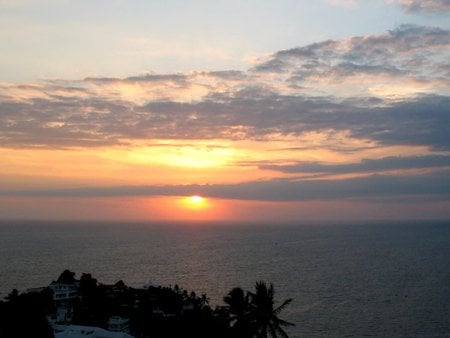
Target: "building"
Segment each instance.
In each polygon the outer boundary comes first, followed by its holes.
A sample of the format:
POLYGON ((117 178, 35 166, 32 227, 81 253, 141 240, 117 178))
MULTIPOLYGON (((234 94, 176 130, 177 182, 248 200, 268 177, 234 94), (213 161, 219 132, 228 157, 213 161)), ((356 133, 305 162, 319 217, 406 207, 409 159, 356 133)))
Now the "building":
POLYGON ((70 284, 54 282, 49 285, 49 287, 53 292, 53 300, 57 311, 48 318, 51 323, 68 323, 72 321, 73 311, 73 302, 78 296, 78 283, 70 284))
POLYGON ((55 325, 53 326, 55 338, 134 338, 134 337, 124 332, 114 332, 106 330, 101 328, 96 327, 73 325, 55 325))
POLYGON ((67 284, 63 283, 54 282, 49 285, 49 288, 53 290, 53 298, 54 302, 58 305, 65 304, 70 302, 78 296, 78 287, 79 287, 78 283, 71 284, 67 284))
POLYGON ((122 332, 129 333, 129 319, 126 319, 119 316, 113 316, 109 319, 108 324, 108 330, 116 332, 122 332))

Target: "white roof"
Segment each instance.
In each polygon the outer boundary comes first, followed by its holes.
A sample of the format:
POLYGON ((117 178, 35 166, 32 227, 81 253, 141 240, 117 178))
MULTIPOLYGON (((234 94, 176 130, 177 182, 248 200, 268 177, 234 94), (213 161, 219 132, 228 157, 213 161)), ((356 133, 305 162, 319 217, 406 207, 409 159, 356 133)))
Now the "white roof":
POLYGON ((55 338, 135 338, 127 333, 121 332, 114 332, 105 330, 101 328, 95 327, 84 326, 72 325, 68 325, 63 327, 59 326, 56 327, 55 338))

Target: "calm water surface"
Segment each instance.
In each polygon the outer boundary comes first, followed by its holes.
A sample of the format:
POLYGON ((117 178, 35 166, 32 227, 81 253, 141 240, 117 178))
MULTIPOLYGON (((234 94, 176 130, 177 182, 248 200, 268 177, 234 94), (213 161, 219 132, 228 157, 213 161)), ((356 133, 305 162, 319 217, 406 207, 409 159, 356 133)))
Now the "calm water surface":
POLYGON ((92 273, 100 282, 113 283, 121 279, 128 285, 139 287, 150 280, 153 284, 166 286, 178 284, 185 289, 208 294, 212 305, 220 305, 223 297, 232 287, 239 286, 251 291, 256 280, 274 282, 277 300, 293 297, 294 301, 280 317, 298 324, 288 332, 294 337, 450 337, 450 223, 371 224, 361 225, 213 225, 175 224, 155 225, 143 224, 44 222, 5 222, 0 222, 0 297, 4 297, 13 288, 24 289, 48 284, 67 268, 77 273, 78 278, 83 272, 92 273))

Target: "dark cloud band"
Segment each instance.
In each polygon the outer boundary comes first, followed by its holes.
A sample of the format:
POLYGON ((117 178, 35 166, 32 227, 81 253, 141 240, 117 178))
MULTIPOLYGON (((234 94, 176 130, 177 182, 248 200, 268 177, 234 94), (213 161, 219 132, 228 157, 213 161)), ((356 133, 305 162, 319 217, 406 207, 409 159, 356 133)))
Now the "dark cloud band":
POLYGON ((450 199, 450 171, 445 171, 419 175, 405 175, 401 176, 387 175, 375 175, 350 179, 336 180, 307 180, 303 181, 288 179, 281 179, 266 181, 256 181, 237 184, 187 185, 135 186, 49 190, 7 191, 0 192, 1 196, 18 197, 77 197, 81 198, 98 197, 151 196, 188 196, 194 193, 209 197, 226 199, 274 201, 338 200, 347 199, 373 199, 389 197, 399 200, 410 197, 434 198, 434 197, 446 200, 450 199))

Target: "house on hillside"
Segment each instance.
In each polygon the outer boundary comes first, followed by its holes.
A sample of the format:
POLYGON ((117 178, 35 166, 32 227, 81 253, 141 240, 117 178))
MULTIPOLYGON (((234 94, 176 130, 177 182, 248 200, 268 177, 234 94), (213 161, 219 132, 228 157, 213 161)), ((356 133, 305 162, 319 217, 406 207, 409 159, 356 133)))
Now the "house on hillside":
POLYGON ((55 338, 134 338, 134 337, 124 332, 114 332, 103 329, 102 328, 86 326, 74 325, 53 325, 54 333, 55 338))
POLYGON ((73 311, 73 302, 79 295, 78 291, 79 285, 78 283, 71 283, 53 282, 48 286, 53 292, 53 299, 56 310, 57 311, 48 318, 51 323, 68 323, 72 321, 73 311))

